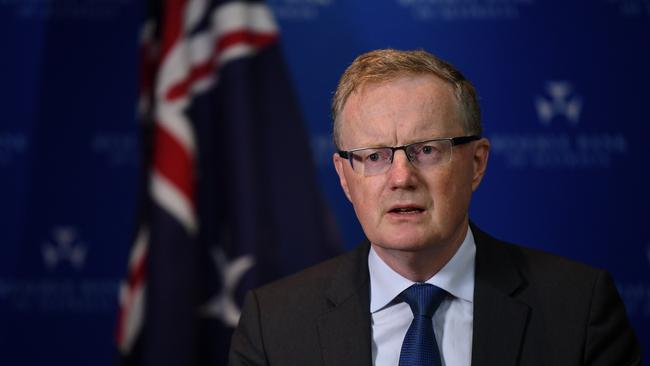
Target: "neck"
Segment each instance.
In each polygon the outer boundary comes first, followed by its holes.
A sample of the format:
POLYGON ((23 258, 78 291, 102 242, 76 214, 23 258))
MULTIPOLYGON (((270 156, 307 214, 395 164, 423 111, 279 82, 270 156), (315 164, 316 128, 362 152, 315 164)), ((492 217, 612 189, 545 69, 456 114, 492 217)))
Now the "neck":
POLYGON ((466 224, 454 234, 450 240, 442 243, 434 243, 420 250, 410 251, 391 249, 372 244, 374 249, 377 254, 389 267, 402 276, 414 282, 425 282, 437 273, 449 262, 463 242, 467 234, 468 225, 466 224))

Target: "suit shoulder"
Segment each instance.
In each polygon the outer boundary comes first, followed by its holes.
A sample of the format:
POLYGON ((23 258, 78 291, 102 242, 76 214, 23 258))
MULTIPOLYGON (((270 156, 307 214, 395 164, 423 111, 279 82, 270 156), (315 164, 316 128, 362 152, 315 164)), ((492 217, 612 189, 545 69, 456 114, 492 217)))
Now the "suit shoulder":
POLYGON ((485 233, 478 230, 475 235, 477 244, 477 261, 480 252, 482 265, 493 267, 496 263, 500 266, 505 265, 509 267, 513 266, 530 284, 538 284, 544 287, 554 287, 558 289, 581 287, 585 290, 594 285, 596 281, 608 272, 603 270, 559 255, 550 253, 545 251, 503 241, 496 239, 485 233))
POLYGON ((538 274, 544 278, 555 277, 566 278, 566 276, 577 276, 586 279, 594 279, 603 274, 604 270, 555 254, 543 250, 512 244, 507 244, 515 257, 518 256, 523 259, 524 269, 533 274, 538 274))
POLYGON ((553 292, 569 291, 579 295, 589 297, 596 283, 604 277, 612 278, 610 274, 602 269, 542 250, 516 244, 501 242, 523 277, 527 279, 530 285, 553 292))
POLYGON ((578 364, 566 361, 573 359, 582 364, 639 365, 640 349, 633 330, 628 321, 624 305, 617 291, 612 277, 607 271, 541 250, 499 241, 482 233, 477 243, 477 266, 480 249, 483 256, 481 260, 484 269, 489 268, 488 276, 491 284, 495 283, 494 279, 516 285, 509 288, 511 296, 526 306, 528 313, 528 333, 533 340, 529 344, 527 353, 533 360, 545 356, 554 359, 544 364, 578 364), (537 353, 541 343, 546 343, 544 356, 537 353), (516 277, 511 283, 506 281, 516 277))

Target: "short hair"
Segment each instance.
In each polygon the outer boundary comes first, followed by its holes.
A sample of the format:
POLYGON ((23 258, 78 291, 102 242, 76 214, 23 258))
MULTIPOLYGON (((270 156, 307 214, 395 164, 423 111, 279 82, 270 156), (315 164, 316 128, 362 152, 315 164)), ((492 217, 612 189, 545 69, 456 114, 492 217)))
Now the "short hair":
POLYGON ((368 52, 358 56, 344 72, 339 82, 332 101, 331 111, 333 120, 333 137, 335 146, 340 149, 340 125, 339 116, 350 95, 369 83, 384 82, 393 80, 406 75, 434 75, 446 82, 453 87, 455 96, 459 104, 459 111, 465 132, 478 135, 482 134, 480 107, 475 89, 471 82, 465 78, 459 70, 449 63, 423 50, 404 51, 392 49, 382 49, 368 52))

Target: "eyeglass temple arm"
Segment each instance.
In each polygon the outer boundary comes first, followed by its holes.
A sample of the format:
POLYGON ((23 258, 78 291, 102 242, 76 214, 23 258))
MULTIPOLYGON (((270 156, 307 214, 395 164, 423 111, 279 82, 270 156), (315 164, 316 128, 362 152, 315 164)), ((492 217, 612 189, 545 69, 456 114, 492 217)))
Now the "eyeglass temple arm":
POLYGON ((468 143, 472 141, 480 140, 483 137, 476 135, 471 135, 469 136, 464 136, 452 138, 451 141, 453 146, 460 145, 468 143))

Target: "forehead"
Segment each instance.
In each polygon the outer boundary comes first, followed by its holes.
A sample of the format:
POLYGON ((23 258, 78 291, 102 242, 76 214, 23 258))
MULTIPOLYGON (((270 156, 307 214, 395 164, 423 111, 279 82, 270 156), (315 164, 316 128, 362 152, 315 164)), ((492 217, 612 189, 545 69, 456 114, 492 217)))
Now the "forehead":
POLYGON ((462 133, 458 103, 452 85, 433 75, 405 75, 388 81, 367 83, 350 95, 341 112, 340 129, 342 145, 346 148, 351 148, 363 146, 403 144, 434 137, 439 137, 462 133))

